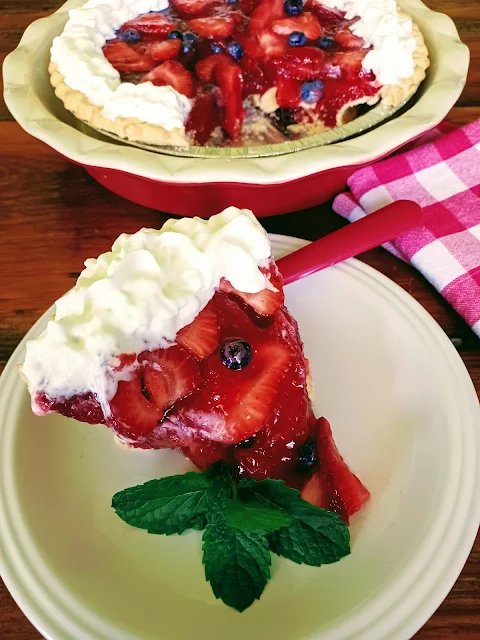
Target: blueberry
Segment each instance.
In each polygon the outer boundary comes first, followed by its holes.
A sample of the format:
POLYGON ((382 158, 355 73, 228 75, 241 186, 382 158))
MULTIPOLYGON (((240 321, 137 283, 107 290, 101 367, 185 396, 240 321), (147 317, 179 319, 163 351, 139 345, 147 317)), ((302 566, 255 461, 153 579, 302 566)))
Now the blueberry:
POLYGON ((256 435, 254 435, 249 438, 235 445, 238 448, 250 448, 254 444, 256 437, 256 435))
POLYGON ((183 42, 189 45, 193 45, 196 43, 197 39, 197 35, 191 32, 188 32, 183 35, 183 42))
POLYGON ((288 40, 288 44, 292 46, 303 46, 307 43, 307 39, 304 33, 298 31, 294 31, 289 35, 288 40))
POLYGON ((230 42, 227 47, 227 49, 229 53, 235 60, 239 60, 243 57, 244 53, 242 46, 237 42, 230 42))
POLYGON ((314 440, 307 440, 303 445, 299 447, 298 453, 297 470, 301 472, 305 472, 309 471, 313 468, 317 461, 316 444, 314 440))
POLYGON ((211 43, 211 50, 215 53, 222 53, 223 51, 223 47, 220 45, 213 43, 211 43))
POLYGON ((237 370, 241 370, 249 364, 252 358, 252 351, 250 345, 245 341, 241 339, 232 339, 225 342, 220 349, 220 356, 222 363, 230 369, 237 370))
POLYGON ((123 41, 128 42, 136 42, 140 40, 141 36, 139 32, 136 29, 130 28, 128 29, 127 29, 122 33, 122 37, 123 41))
POLYGON ((287 15, 291 16, 295 16, 300 15, 302 12, 303 14, 304 6, 303 0, 285 0, 284 5, 284 11, 287 15))
POLYGON ((177 39, 181 40, 183 39, 183 35, 181 31, 177 30, 173 30, 167 35, 167 39, 177 39))
POLYGON ((236 4, 238 0, 227 0, 227 4, 236 4))
POLYGON ((301 97, 304 102, 311 104, 315 103, 322 99, 323 95, 323 90, 324 86, 322 81, 318 80, 314 80, 312 81, 306 82, 302 85, 301 90, 301 97))
POLYGON ((318 39, 317 43, 320 48, 325 49, 329 48, 334 44, 334 40, 332 37, 328 36, 323 36, 318 39))

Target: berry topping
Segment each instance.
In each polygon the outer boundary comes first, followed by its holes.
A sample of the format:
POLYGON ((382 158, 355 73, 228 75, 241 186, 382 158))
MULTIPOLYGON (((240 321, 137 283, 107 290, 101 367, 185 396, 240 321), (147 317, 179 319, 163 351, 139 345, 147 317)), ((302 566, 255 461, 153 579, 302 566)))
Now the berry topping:
POLYGON ((152 58, 156 61, 164 61, 169 59, 174 58, 179 54, 181 47, 181 41, 177 39, 167 40, 153 43, 150 48, 150 54, 152 58))
POLYGON ((291 46, 303 46, 307 43, 307 39, 306 35, 302 32, 298 31, 294 31, 289 35, 288 40, 288 44, 291 46))
POLYGON ((256 436, 253 436, 241 442, 234 446, 237 448, 247 449, 253 446, 254 442, 255 442, 256 436))
POLYGON ((233 17, 207 17, 205 18, 200 18, 189 21, 189 27, 197 34, 206 38, 227 38, 232 35, 235 28, 235 21, 233 17))
POLYGON ((290 49, 283 55, 268 61, 266 65, 270 70, 271 73, 277 76, 284 76, 301 80, 309 80, 317 78, 323 72, 325 57, 325 53, 320 49, 313 47, 299 47, 294 49, 290 49))
POLYGON ((286 77, 279 77, 277 81, 277 89, 276 98, 277 102, 280 107, 289 109, 297 107, 301 101, 301 81, 286 77))
POLYGON ((137 72, 148 71, 153 68, 155 63, 148 53, 141 53, 125 42, 118 42, 106 43, 103 48, 103 52, 106 58, 109 62, 117 71, 130 72, 137 72))
POLYGON ((183 39, 183 35, 181 31, 174 29, 176 30, 171 31, 167 36, 167 39, 177 39, 181 40, 183 39))
POLYGON ((334 43, 335 42, 333 38, 329 36, 323 36, 321 37, 320 37, 317 43, 319 47, 323 49, 327 49, 331 47, 334 43))
POLYGON ((124 31, 121 35, 122 40, 126 42, 137 42, 141 39, 141 35, 137 30, 133 28, 129 28, 124 31))
POLYGON ((364 45, 363 39, 359 37, 354 35, 348 26, 344 26, 344 27, 337 31, 334 36, 334 39, 336 43, 346 49, 351 49, 353 50, 362 48, 364 45))
POLYGON ((297 470, 301 472, 310 472, 315 465, 317 461, 317 456, 316 445, 315 441, 310 439, 298 448, 298 455, 297 470))
POLYGON ((243 57, 244 53, 242 46, 237 42, 232 42, 228 44, 227 48, 228 52, 235 60, 239 60, 243 57))
POLYGON ((141 372, 147 397, 163 412, 179 400, 191 394, 203 384, 203 378, 198 363, 187 351, 178 346, 173 346, 166 349, 160 349, 152 352, 148 351, 144 352, 138 356, 138 360, 142 367, 141 372))
POLYGON ((285 0, 284 5, 284 11, 286 15, 293 16, 297 16, 303 13, 304 8, 304 4, 303 0, 285 0))
POLYGON ((163 15, 158 13, 147 13, 133 20, 124 23, 120 30, 123 34, 127 30, 133 29, 141 34, 153 36, 165 36, 173 30, 175 29, 175 25, 163 15))
POLYGON ((284 296, 281 277, 276 270, 274 271, 261 268, 262 272, 269 278, 271 284, 276 290, 266 288, 257 293, 252 293, 240 292, 231 285, 230 282, 224 279, 220 283, 219 290, 235 296, 239 298, 246 304, 251 307, 256 314, 260 316, 272 316, 283 304, 284 300, 284 296))
POLYGON ((239 339, 231 339, 221 345, 220 350, 220 357, 223 364, 228 368, 234 370, 240 370, 249 365, 252 358, 252 351, 250 345, 245 340, 239 339))
POLYGON ((177 91, 190 98, 194 98, 195 90, 192 74, 184 68, 182 64, 173 60, 168 60, 155 68, 143 77, 141 82, 151 82, 157 86, 169 85, 177 91))
POLYGON ((324 86, 322 80, 315 80, 308 82, 304 83, 301 88, 301 97, 303 101, 309 104, 313 104, 317 102, 322 99, 324 90, 324 86))
POLYGON ((207 305, 197 316, 193 322, 183 328, 178 332, 176 340, 183 347, 189 351, 192 355, 201 360, 210 355, 215 349, 219 343, 219 329, 218 320, 215 311, 211 305, 207 305))
POLYGON ((286 18, 274 21, 272 25, 272 30, 279 35, 288 35, 297 32, 302 32, 308 40, 315 40, 321 36, 322 32, 321 26, 317 18, 312 13, 308 12, 300 16, 291 18, 286 18))

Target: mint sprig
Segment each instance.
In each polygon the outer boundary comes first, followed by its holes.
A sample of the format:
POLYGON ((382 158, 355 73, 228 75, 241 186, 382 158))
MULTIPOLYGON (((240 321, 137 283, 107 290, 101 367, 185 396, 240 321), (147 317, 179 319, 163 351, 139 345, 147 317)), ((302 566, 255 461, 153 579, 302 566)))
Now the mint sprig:
POLYGON ((260 597, 270 577, 271 551, 296 562, 317 566, 334 562, 351 552, 348 526, 338 515, 310 504, 301 499, 298 490, 287 488, 283 481, 267 479, 260 481, 245 479, 238 482, 233 476, 231 467, 224 463, 217 463, 202 473, 191 472, 159 479, 118 492, 113 498, 112 505, 119 517, 132 526, 145 529, 150 533, 163 534, 183 533, 187 529, 203 530, 203 561, 206 579, 210 582, 214 595, 228 605, 240 611, 244 610, 260 597))

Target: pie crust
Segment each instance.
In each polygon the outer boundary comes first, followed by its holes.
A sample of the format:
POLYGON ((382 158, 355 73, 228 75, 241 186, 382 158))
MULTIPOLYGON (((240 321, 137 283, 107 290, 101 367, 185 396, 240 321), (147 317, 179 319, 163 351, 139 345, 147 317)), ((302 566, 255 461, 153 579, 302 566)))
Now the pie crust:
MULTIPOLYGON (((92 104, 83 93, 68 86, 55 63, 51 61, 49 65, 50 80, 56 95, 63 103, 66 109, 73 113, 78 119, 95 129, 113 134, 128 141, 159 146, 190 147, 191 143, 183 126, 168 130, 161 126, 147 123, 135 118, 118 117, 113 120, 106 118, 102 115, 102 107, 92 104)), ((413 57, 415 65, 413 74, 398 85, 383 85, 375 95, 367 99, 361 98, 344 105, 337 115, 337 126, 341 126, 356 118, 358 106, 364 104, 371 106, 380 101, 387 108, 393 109, 405 102, 414 94, 425 77, 425 73, 430 63, 422 32, 412 19, 412 30, 417 44, 413 57)), ((290 132, 299 135, 313 135, 330 129, 321 122, 291 125, 287 127, 290 132)), ((410 17, 398 7, 399 16, 405 18, 410 17)), ((241 139, 247 138, 250 145, 256 143, 248 134, 241 139)), ((255 144, 262 144, 261 140, 255 144)))

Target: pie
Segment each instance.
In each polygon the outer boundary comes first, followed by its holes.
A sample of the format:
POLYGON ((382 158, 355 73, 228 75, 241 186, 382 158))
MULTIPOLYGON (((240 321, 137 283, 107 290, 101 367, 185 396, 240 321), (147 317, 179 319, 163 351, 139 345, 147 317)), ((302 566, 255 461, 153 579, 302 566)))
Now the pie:
POLYGON ((143 230, 131 236, 121 235, 110 252, 87 262, 75 288, 57 302, 56 314, 43 334, 28 343, 22 373, 28 384, 34 412, 41 416, 53 411, 86 423, 106 425, 125 445, 145 449, 179 449, 201 470, 222 459, 230 463, 238 475, 259 479, 271 477, 303 491, 306 500, 340 513, 346 520, 361 507, 369 494, 338 453, 327 420, 315 418, 309 393, 309 371, 297 325, 285 306, 282 279, 271 255, 267 236, 250 211, 231 208, 207 221, 198 219, 170 220, 161 231, 143 230))
POLYGON ((80 9, 71 11, 64 32, 53 41, 49 70, 52 84, 66 108, 93 127, 133 142, 175 146, 235 146, 278 143, 337 127, 355 118, 363 109, 381 101, 387 107, 397 107, 413 95, 424 78, 429 63, 427 50, 418 26, 397 7, 395 0, 198 0, 110 0, 90 0, 80 9))

